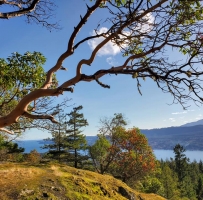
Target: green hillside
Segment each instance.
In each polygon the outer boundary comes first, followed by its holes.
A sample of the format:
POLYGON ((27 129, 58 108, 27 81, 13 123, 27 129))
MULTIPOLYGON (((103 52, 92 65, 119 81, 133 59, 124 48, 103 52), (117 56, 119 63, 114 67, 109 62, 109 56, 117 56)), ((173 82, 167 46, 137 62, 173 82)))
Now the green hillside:
POLYGON ((77 169, 64 165, 52 164, 54 165, 38 165, 34 166, 26 164, 0 163, 0 192, 1 200, 44 200, 42 199, 51 200, 109 200, 123 200, 127 199, 138 200, 164 200, 164 198, 154 194, 146 194, 140 193, 134 190, 129 187, 124 183, 116 179, 109 175, 103 175, 85 170, 77 169))

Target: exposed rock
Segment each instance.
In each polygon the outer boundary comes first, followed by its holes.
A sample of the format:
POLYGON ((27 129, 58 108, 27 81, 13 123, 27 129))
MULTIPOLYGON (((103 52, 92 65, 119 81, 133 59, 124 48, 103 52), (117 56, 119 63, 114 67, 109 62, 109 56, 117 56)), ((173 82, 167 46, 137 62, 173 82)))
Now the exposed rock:
POLYGON ((34 194, 34 190, 24 189, 20 192, 19 196, 26 196, 33 195, 34 194))
POLYGON ((125 188, 121 187, 117 188, 120 190, 118 191, 121 195, 129 200, 136 200, 136 196, 132 193, 128 192, 125 188))

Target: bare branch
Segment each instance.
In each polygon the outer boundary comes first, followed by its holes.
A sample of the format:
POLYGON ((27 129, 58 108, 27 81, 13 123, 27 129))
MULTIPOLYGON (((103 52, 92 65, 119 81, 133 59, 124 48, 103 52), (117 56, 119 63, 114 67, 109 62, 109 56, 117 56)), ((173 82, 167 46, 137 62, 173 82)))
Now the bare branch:
POLYGON ((43 25, 45 27, 50 30, 55 29, 60 29, 58 22, 51 22, 52 18, 55 21, 53 13, 55 9, 55 5, 53 0, 28 0, 24 1, 14 0, 13 1, 7 0, 1 0, 0 2, 0 6, 2 6, 6 7, 8 11, 4 12, 0 12, 0 19, 8 19, 16 17, 20 17, 25 16, 26 18, 27 23, 30 23, 35 22, 35 23, 43 25))
POLYGON ((58 123, 54 118, 52 115, 34 115, 27 112, 25 112, 21 115, 23 116, 31 119, 47 119, 54 123, 58 123))
MULTIPOLYGON (((36 7, 36 5, 41 1, 39 0, 33 0, 29 7, 21 9, 17 11, 2 13, 0 13, 0 18, 4 19, 8 19, 10 18, 19 16, 24 15, 28 13, 33 11, 36 7)), ((16 5, 13 1, 13 3, 9 3, 5 1, 3 1, 2 0, 2 5, 5 2, 5 4, 9 4, 16 5)), ((20 5, 17 6, 20 7, 20 5)))

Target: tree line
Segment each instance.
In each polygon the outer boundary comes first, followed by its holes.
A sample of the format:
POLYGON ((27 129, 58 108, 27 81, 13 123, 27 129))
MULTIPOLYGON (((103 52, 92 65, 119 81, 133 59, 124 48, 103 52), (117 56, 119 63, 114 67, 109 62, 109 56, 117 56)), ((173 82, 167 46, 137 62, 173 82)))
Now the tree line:
MULTIPOLYGON (((47 149, 47 153, 43 156, 43 160, 54 161, 67 164, 76 168, 82 168, 96 171, 102 174, 109 173, 127 183, 134 179, 138 180, 154 169, 156 164, 155 157, 151 148, 148 144, 146 137, 141 133, 139 129, 134 127, 130 129, 126 129, 127 121, 122 114, 119 113, 110 118, 101 119, 99 131, 96 142, 90 146, 87 143, 85 135, 81 131, 82 128, 88 125, 88 123, 81 111, 83 107, 79 106, 74 108, 70 113, 66 114, 58 107, 55 112, 59 112, 56 115, 59 123, 55 124, 50 124, 49 130, 52 130, 50 138, 45 139, 46 143, 42 148, 47 149)), ((4 146, 5 149, 9 146, 4 146)))
POLYGON ((194 160, 192 162, 186 157, 185 152, 186 151, 182 145, 178 144, 173 148, 174 154, 174 158, 170 158, 170 160, 163 160, 157 161, 157 166, 153 173, 146 176, 143 180, 139 181, 139 183, 136 187, 142 191, 148 193, 155 193, 161 195, 167 199, 174 200, 203 200, 203 163, 201 160, 198 162, 194 160))
POLYGON ((41 148, 47 149, 47 153, 41 155, 35 150, 23 156, 24 149, 11 141, 10 142, 1 136, 0 141, 0 159, 20 162, 25 161, 34 163, 45 162, 59 162, 77 168, 91 170, 101 174, 109 174, 123 181, 133 188, 146 193, 155 193, 171 200, 199 200, 203 199, 203 162, 190 161, 186 156, 184 147, 178 144, 174 147, 174 157, 169 160, 156 160, 152 149, 149 145, 146 136, 141 133, 139 129, 135 127, 126 130, 127 121, 121 113, 116 113, 113 117, 101 119, 97 139, 94 144, 88 145, 85 137, 82 133, 81 129, 88 125, 87 120, 81 112, 83 107, 79 106, 74 108, 70 113, 64 115, 64 111, 57 107, 58 115, 57 113, 58 124, 52 124, 51 138, 44 139, 48 143, 41 148))
POLYGON ((125 182, 127 182, 133 178, 142 177, 150 171, 154 169, 155 165, 155 158, 151 148, 148 144, 146 137, 138 130, 140 129, 134 127, 130 129, 126 129, 127 121, 122 114, 119 113, 110 118, 104 118, 100 120, 100 126, 96 141, 92 146, 88 145, 85 137, 80 129, 89 124, 80 111, 82 110, 82 106, 75 107, 69 114, 58 113, 58 117, 59 123, 54 125, 51 138, 45 139, 50 143, 43 146, 44 149, 48 149, 47 158, 56 160, 59 162, 64 162, 76 168, 90 168, 102 174, 109 173, 125 182))

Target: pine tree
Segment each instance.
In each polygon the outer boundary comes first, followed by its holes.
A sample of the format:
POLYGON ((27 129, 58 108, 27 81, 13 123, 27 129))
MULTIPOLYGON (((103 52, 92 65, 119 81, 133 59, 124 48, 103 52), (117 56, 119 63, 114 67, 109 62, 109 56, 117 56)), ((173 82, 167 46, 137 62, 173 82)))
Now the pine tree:
POLYGON ((200 173, 202 173, 203 175, 203 164, 202 160, 200 160, 199 165, 199 169, 200 173))
POLYGON ((174 147, 173 151, 174 149, 175 157, 175 170, 178 176, 178 181, 181 183, 186 175, 187 175, 188 167, 188 159, 184 153, 186 151, 182 145, 178 144, 174 147))
POLYGON ((67 121, 68 129, 67 131, 66 129, 67 139, 67 148, 69 152, 72 156, 72 158, 69 158, 68 161, 73 161, 74 163, 74 167, 77 168, 78 168, 78 163, 82 161, 88 159, 83 155, 82 155, 80 151, 83 150, 87 149, 87 143, 85 135, 81 134, 82 131, 80 129, 83 127, 88 125, 88 123, 86 119, 84 119, 84 115, 81 113, 79 112, 84 108, 81 106, 79 106, 72 109, 74 110, 67 115, 70 117, 69 121, 67 121))
POLYGON ((51 130, 51 134, 52 136, 53 137, 43 140, 48 142, 48 144, 46 144, 41 148, 45 149, 49 149, 49 150, 48 154, 51 158, 56 159, 60 162, 61 162, 62 156, 64 154, 66 154, 65 146, 66 140, 66 115, 57 105, 56 111, 54 112, 58 113, 56 116, 58 123, 55 124, 51 123, 49 129, 51 130))
POLYGON ((196 192, 197 198, 198 200, 202 200, 203 198, 203 178, 200 176, 198 180, 198 183, 196 188, 196 192))

